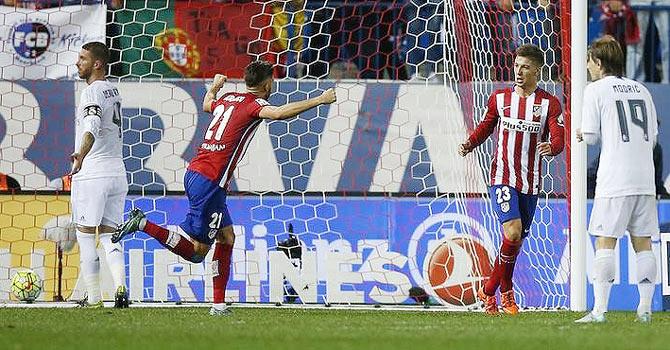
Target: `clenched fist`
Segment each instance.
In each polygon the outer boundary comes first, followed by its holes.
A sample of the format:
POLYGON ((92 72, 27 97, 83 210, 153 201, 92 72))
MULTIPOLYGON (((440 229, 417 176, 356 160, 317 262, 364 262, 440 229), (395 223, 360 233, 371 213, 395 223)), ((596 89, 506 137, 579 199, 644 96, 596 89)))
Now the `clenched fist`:
POLYGON ((214 78, 213 85, 214 86, 220 87, 221 86, 227 81, 227 76, 222 74, 216 74, 214 78))
POLYGON ((327 90, 320 96, 322 104, 330 104, 336 102, 337 100, 336 94, 334 89, 332 88, 331 88, 327 90))

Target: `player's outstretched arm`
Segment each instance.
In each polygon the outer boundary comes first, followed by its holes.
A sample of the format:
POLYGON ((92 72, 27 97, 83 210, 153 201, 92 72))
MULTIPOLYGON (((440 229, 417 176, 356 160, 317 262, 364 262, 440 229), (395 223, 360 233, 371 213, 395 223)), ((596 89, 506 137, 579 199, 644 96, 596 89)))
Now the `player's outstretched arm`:
POLYGON ((212 109, 211 110, 212 103, 216 100, 216 96, 219 91, 227 80, 227 76, 220 74, 216 74, 212 85, 205 95, 203 102, 202 108, 204 112, 211 113, 212 109))
POLYGON ((279 106, 266 106, 262 108, 259 114, 260 117, 265 119, 280 120, 294 117, 303 112, 323 104, 330 104, 336 101, 336 96, 334 88, 330 88, 317 97, 301 101, 294 102, 279 106))

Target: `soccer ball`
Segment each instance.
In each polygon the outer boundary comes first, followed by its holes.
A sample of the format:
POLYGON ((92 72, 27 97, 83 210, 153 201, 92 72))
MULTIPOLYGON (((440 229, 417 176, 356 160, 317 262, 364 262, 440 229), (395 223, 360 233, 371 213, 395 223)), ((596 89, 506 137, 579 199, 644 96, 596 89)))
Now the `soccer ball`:
POLYGON ((22 301, 30 303, 38 298, 42 290, 42 281, 39 276, 34 271, 27 269, 16 272, 12 279, 12 292, 16 298, 22 301))

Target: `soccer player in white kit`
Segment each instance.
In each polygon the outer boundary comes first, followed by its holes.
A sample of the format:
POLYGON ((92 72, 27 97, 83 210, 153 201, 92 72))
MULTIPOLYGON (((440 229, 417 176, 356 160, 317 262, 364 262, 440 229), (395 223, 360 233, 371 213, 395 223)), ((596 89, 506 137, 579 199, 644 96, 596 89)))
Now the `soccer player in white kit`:
POLYGON ((596 237, 596 247, 593 282, 594 288, 594 309, 576 323, 604 322, 608 304, 610 290, 615 277, 616 242, 627 230, 636 256, 636 275, 640 299, 637 311, 637 322, 651 322, 651 304, 657 272, 656 260, 651 247, 651 237, 658 234, 659 228, 655 196, 653 149, 658 134, 656 110, 649 91, 640 83, 623 77, 625 64, 623 52, 617 41, 610 36, 605 36, 594 41, 589 49, 587 66, 593 82, 586 87, 584 94, 582 125, 577 131, 577 139, 592 144, 600 143, 601 149, 594 201, 588 232, 596 237))
POLYGON ((98 42, 90 42, 83 45, 76 65, 79 76, 89 85, 82 91, 76 117, 75 153, 71 154, 72 166, 72 183, 71 198, 73 222, 77 225, 77 238, 80 248, 80 261, 81 275, 87 287, 88 305, 94 307, 102 307, 99 277, 100 264, 96 246, 96 229, 111 272, 116 289, 115 300, 115 307, 123 308, 128 306, 128 295, 125 285, 125 270, 123 250, 119 244, 112 243, 110 239, 117 225, 123 222, 124 203, 128 188, 122 150, 121 98, 118 89, 105 79, 110 55, 106 44, 98 42))

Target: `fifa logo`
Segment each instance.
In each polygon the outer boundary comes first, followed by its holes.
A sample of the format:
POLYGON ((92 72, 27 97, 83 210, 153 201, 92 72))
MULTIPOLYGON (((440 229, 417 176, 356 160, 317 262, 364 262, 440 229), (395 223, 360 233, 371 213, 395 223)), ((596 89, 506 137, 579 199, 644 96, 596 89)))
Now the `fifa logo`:
POLYGON ((465 307, 477 302, 476 292, 486 281, 492 270, 492 259, 495 251, 493 242, 488 231, 479 223, 467 215, 455 213, 441 213, 430 216, 415 229, 408 247, 408 253, 410 272, 414 280, 439 302, 447 306, 465 307))
POLYGON ((12 45, 19 58, 26 63, 32 63, 46 52, 52 39, 52 32, 48 24, 37 22, 27 22, 15 25, 10 34, 12 45))

